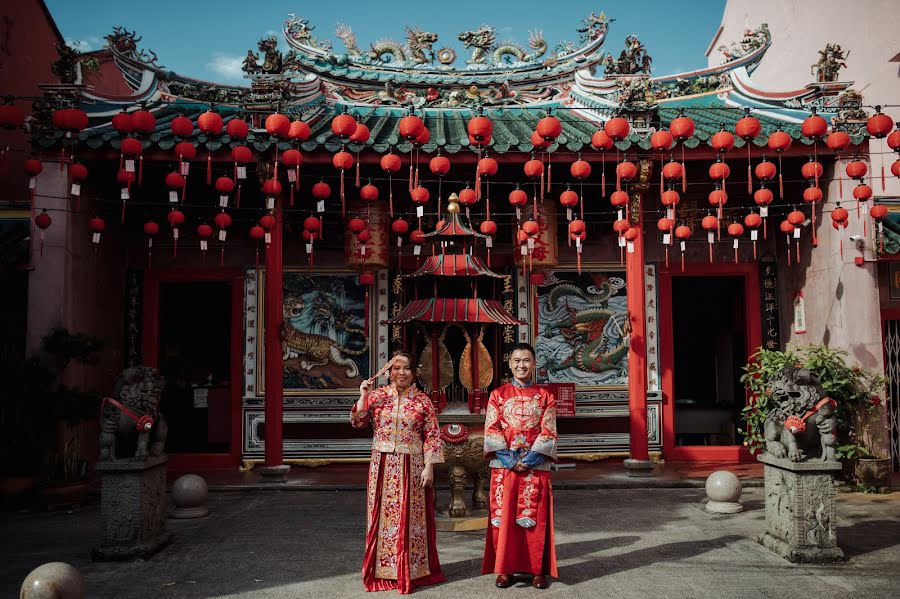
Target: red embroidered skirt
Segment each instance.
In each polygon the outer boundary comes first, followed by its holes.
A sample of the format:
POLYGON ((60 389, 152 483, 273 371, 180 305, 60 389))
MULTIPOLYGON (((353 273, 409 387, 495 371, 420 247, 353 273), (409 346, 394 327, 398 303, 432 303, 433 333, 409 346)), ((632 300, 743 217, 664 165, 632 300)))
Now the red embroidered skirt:
POLYGON ((510 574, 521 573, 541 574, 558 577, 553 532, 553 513, 552 490, 549 472, 533 470, 521 473, 501 468, 492 468, 490 474, 490 519, 487 531, 482 573, 510 574))
POLYGON ((423 455, 385 453, 373 450, 368 480, 366 546, 362 569, 364 586, 367 591, 396 589, 405 595, 417 587, 445 581, 437 555, 434 513, 434 497, 433 488, 422 489, 420 476, 424 466, 423 455))

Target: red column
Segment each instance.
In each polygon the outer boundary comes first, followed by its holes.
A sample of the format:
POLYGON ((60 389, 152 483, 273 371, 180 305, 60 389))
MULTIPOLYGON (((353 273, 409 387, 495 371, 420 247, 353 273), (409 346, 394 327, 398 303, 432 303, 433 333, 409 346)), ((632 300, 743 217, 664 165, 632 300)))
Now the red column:
POLYGON ((630 423, 630 460, 648 460, 647 401, 646 395, 647 387, 647 378, 645 324, 644 236, 639 201, 633 216, 639 234, 633 243, 635 251, 626 253, 626 279, 627 301, 630 329, 630 342, 628 356, 628 380, 630 423))
POLYGON ((283 373, 282 350, 280 341, 283 309, 283 291, 282 236, 283 216, 281 212, 281 198, 276 198, 274 215, 277 222, 271 231, 271 241, 266 248, 265 267, 265 449, 265 468, 263 474, 281 474, 290 468, 279 468, 283 462, 283 434, 282 430, 283 402, 283 373), (277 469, 274 473, 270 469, 277 469))

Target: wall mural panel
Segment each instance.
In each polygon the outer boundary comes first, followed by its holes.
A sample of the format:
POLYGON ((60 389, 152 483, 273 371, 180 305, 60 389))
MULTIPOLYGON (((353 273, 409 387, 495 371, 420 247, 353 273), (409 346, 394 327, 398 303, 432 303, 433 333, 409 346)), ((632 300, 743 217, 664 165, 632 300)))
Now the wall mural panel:
POLYGON ((537 287, 537 330, 534 338, 537 355, 537 381, 543 383, 574 382, 579 390, 586 390, 627 386, 628 347, 626 342, 627 302, 624 271, 610 269, 584 267, 581 274, 574 270, 560 270, 548 271, 544 283, 537 287))

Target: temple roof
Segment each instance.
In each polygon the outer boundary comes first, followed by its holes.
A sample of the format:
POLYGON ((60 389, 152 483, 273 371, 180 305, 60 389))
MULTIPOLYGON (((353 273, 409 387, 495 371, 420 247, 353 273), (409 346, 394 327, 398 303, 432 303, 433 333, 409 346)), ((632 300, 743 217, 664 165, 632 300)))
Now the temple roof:
POLYGON ((497 278, 509 278, 510 275, 499 274, 489 269, 481 258, 468 254, 444 254, 427 257, 419 269, 412 273, 402 276, 415 277, 426 275, 445 276, 487 276, 497 278))
POLYGON ((464 298, 431 298, 412 301, 404 307, 402 311, 392 318, 383 321, 384 324, 392 324, 405 323, 413 321, 432 322, 467 322, 492 323, 514 325, 523 325, 527 323, 517 319, 507 312, 499 301, 495 300, 464 298))
POLYGON ((435 238, 452 237, 467 237, 483 239, 488 239, 490 236, 477 232, 464 222, 458 212, 448 212, 441 221, 439 221, 435 230, 424 234, 425 239, 435 238))

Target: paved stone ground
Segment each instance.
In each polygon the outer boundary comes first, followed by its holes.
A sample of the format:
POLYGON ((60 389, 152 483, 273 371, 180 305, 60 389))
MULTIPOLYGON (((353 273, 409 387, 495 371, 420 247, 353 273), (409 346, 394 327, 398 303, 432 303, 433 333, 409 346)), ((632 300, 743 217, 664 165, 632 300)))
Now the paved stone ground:
MULTIPOLYGON (((900 597, 900 493, 878 496, 838 493, 839 541, 850 560, 846 563, 823 566, 795 565, 781 559, 752 540, 764 530, 763 489, 747 489, 743 498, 747 511, 733 516, 713 516, 703 512, 702 489, 557 490, 555 512, 560 579, 542 592, 522 583, 504 591, 493 586, 493 576, 479 576, 484 533, 439 533, 438 544, 448 583, 417 590, 422 598, 502 597, 731 598, 767 597, 816 599, 900 597)), ((84 572, 88 598, 238 598, 373 597, 362 590, 360 571, 364 534, 364 494, 357 491, 270 491, 214 493, 210 496, 211 515, 201 520, 168 522, 177 535, 177 542, 145 563, 90 563, 89 550, 98 538, 99 502, 73 512, 0 514, 0 597, 16 597, 20 583, 31 569, 47 561, 67 561, 84 572)))

